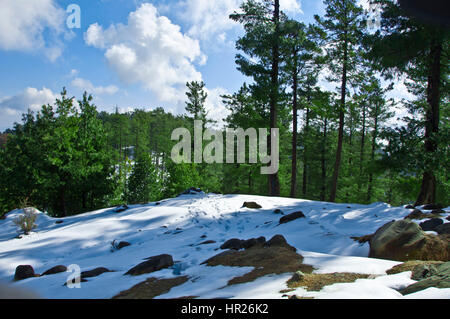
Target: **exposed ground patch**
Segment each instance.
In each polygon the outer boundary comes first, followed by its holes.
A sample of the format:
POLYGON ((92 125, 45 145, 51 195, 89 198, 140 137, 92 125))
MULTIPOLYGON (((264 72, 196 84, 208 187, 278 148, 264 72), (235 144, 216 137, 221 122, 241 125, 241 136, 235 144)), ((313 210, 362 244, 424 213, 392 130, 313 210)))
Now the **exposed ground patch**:
POLYGON ((289 288, 293 289, 301 287, 309 291, 320 291, 323 287, 334 284, 339 283, 349 283, 354 282, 358 279, 367 279, 370 275, 365 274, 349 273, 340 273, 318 274, 314 274, 305 274, 298 279, 293 279, 297 276, 294 275, 287 283, 289 288))
POLYGON ((416 266, 429 265, 439 265, 445 263, 441 261, 422 261, 416 260, 418 261, 408 261, 404 263, 397 265, 390 269, 385 272, 389 275, 396 274, 408 271, 413 271, 413 270, 416 266))
POLYGON ((299 271, 310 273, 314 270, 312 266, 303 264, 303 257, 288 247, 256 247, 258 246, 240 251, 234 251, 232 250, 226 251, 211 258, 204 262, 209 266, 217 266, 219 265, 237 267, 255 267, 252 271, 242 276, 236 277, 230 280, 227 285, 230 285, 251 282, 260 277, 270 274, 279 274, 299 271))
POLYGON ((167 279, 149 278, 145 281, 136 285, 129 289, 124 291, 113 297, 113 299, 151 299, 162 294, 169 292, 171 288, 181 285, 188 281, 188 276, 181 276, 179 277, 171 278, 167 279))

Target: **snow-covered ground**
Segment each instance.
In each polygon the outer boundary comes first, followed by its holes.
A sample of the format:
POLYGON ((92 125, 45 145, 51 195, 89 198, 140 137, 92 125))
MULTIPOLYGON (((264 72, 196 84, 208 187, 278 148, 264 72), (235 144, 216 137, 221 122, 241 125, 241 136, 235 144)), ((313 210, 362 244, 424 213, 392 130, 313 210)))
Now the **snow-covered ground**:
POLYGON ((0 220, 0 282, 33 291, 42 298, 110 298, 150 277, 167 278, 182 275, 189 276, 189 281, 156 298, 174 298, 184 296, 198 296, 202 298, 283 298, 279 291, 287 288, 286 282, 293 274, 269 275, 248 283, 224 287, 230 279, 250 271, 252 267, 209 267, 200 263, 220 252, 217 248, 225 241, 231 238, 245 239, 263 236, 269 239, 276 234, 280 234, 305 257, 304 262, 315 267, 314 273, 350 272, 377 275, 370 279, 360 279, 353 283, 343 283, 326 286, 319 292, 309 292, 301 288, 290 293, 299 296, 319 298, 450 298, 450 289, 429 289, 404 297, 394 289, 412 284, 409 272, 393 275, 386 275, 386 271, 401 262, 367 258, 369 250, 368 244, 361 245, 349 238, 374 233, 378 228, 390 221, 404 218, 411 210, 379 203, 369 205, 349 204, 336 204, 294 199, 239 195, 200 194, 184 195, 177 198, 164 200, 158 205, 154 203, 132 206, 124 212, 118 213, 112 208, 61 219, 63 223, 55 224, 56 219, 40 212, 36 222, 37 228, 29 235, 19 239, 13 220, 23 212, 17 210, 8 214, 6 220, 0 220), (81 283, 81 288, 69 288, 63 285, 72 273, 64 273, 12 282, 16 266, 33 265, 36 274, 58 265, 78 265, 82 271, 104 266, 112 271, 81 283), (168 253, 173 256, 175 263, 174 267, 135 277, 122 275, 147 257, 168 253), (300 210, 308 217, 279 225, 280 215, 273 212, 278 208, 286 214, 300 210), (132 245, 112 252, 111 245, 112 240, 128 242, 132 245), (241 208, 245 201, 254 201, 261 205, 262 209, 241 208), (206 240, 215 240, 216 244, 196 245, 206 240))

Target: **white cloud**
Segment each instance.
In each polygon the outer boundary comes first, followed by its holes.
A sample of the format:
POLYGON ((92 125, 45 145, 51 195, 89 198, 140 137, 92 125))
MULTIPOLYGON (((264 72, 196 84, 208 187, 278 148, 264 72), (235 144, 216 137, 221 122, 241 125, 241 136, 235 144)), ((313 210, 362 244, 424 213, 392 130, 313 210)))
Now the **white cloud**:
POLYGON ((104 87, 105 86, 95 86, 88 80, 80 78, 76 78, 72 81, 72 85, 80 89, 81 90, 86 91, 89 93, 87 94, 101 95, 105 94, 112 95, 118 92, 119 91, 118 87, 112 85, 104 87))
POLYGON ((140 83, 146 89, 156 94, 160 101, 178 102, 185 99, 184 93, 185 83, 194 80, 201 80, 201 73, 196 70, 195 63, 200 65, 206 63, 206 57, 201 51, 198 41, 182 33, 179 26, 172 23, 167 17, 159 15, 157 10, 152 4, 144 3, 134 12, 130 13, 127 24, 114 24, 105 29, 97 23, 90 26, 85 34, 85 44, 104 50, 106 60, 122 81, 129 84, 140 83))
POLYGON ((12 123, 20 121, 22 114, 27 112, 27 110, 37 111, 41 109, 42 105, 53 104, 58 96, 51 91, 51 90, 44 87, 40 90, 28 86, 28 88, 16 95, 0 99, 0 129, 12 128, 12 123))
MULTIPOLYGON (((229 18, 229 15, 239 10, 243 0, 185 0, 178 4, 181 18, 190 24, 190 28, 188 34, 202 40, 209 40, 218 37, 220 42, 224 42, 225 38, 225 32, 235 28, 240 27, 240 25, 229 18)), ((283 11, 287 13, 296 14, 302 13, 300 1, 298 0, 280 0, 280 6, 283 11)))
POLYGON ((29 109, 36 111, 41 109, 42 105, 49 104, 47 103, 53 104, 57 97, 51 90, 44 87, 41 91, 35 88, 29 87, 22 92, 16 95, 9 97, 4 98, 0 100, 0 110, 8 112, 11 115, 16 114, 20 114, 27 111, 29 109))
POLYGON ((52 0, 28 1, 30 0, 0 0, 0 49, 5 50, 11 50, 29 52, 42 51, 52 62, 60 56, 62 51, 61 46, 56 36, 63 32, 65 17, 65 11, 52 0), (49 31, 51 40, 45 39, 44 33, 49 31))
POLYGON ((229 110, 225 108, 224 104, 223 104, 221 96, 224 95, 228 95, 229 93, 227 90, 221 87, 219 87, 212 89, 206 89, 206 93, 208 94, 205 104, 205 108, 208 113, 208 118, 217 121, 217 126, 222 128, 225 124, 223 120, 230 114, 229 110))

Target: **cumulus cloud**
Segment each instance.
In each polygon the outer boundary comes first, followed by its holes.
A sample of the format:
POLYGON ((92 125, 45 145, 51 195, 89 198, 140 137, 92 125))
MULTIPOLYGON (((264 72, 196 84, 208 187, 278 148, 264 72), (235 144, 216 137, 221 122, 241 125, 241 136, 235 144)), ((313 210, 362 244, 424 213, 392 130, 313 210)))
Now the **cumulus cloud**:
POLYGON ((41 109, 42 105, 53 104, 58 96, 51 91, 51 90, 44 87, 40 90, 32 87, 28 87, 23 91, 16 95, 0 99, 0 115, 1 113, 0 129, 5 129, 11 126, 12 123, 21 119, 21 115, 29 109, 33 111, 37 111, 41 109))
POLYGON ((167 17, 159 15, 157 10, 152 4, 144 3, 135 11, 130 13, 126 24, 112 24, 106 29, 96 23, 91 25, 85 34, 85 42, 89 45, 105 51, 105 57, 109 65, 117 74, 122 81, 128 84, 138 83, 155 94, 160 101, 176 102, 184 99, 184 89, 186 82, 194 80, 201 80, 201 73, 196 70, 195 64, 203 65, 206 61, 206 57, 201 51, 198 41, 182 33, 179 26, 172 23, 167 17))
POLYGON ((88 80, 81 78, 77 77, 72 81, 72 85, 76 87, 81 90, 86 91, 90 94, 98 95, 109 94, 107 95, 112 95, 118 92, 118 87, 111 85, 105 87, 103 86, 95 86, 88 80))
MULTIPOLYGON (((238 11, 244 0, 187 0, 182 2, 178 5, 181 7, 180 14, 181 18, 191 25, 188 34, 202 40, 209 40, 218 38, 220 42, 224 42, 225 32, 240 26, 229 18, 229 15, 236 11, 238 11)), ((295 14, 302 13, 301 6, 299 0, 280 0, 280 6, 283 11, 287 13, 291 13, 295 14)))
POLYGON ((64 30, 65 12, 62 8, 58 6, 54 0, 42 0, 38 1, 20 0, 8 1, 10 0, 0 0, 1 9, 0 12, 0 49, 29 52, 42 51, 52 61, 56 60, 62 53, 61 45, 57 39, 57 35, 61 34, 64 30), (49 32, 51 40, 45 39, 44 33, 49 32))
POLYGON ((228 116, 230 112, 223 104, 221 96, 231 94, 227 90, 221 87, 219 87, 212 89, 206 89, 206 93, 208 94, 205 104, 205 108, 208 113, 208 118, 217 121, 217 126, 222 128, 225 124, 224 119, 228 116))

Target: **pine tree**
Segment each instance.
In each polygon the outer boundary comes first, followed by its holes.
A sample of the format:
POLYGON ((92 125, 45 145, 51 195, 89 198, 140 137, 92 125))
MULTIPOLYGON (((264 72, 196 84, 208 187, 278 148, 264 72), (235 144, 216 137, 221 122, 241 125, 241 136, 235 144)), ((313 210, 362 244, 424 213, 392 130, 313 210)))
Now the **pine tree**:
POLYGON ((434 161, 435 155, 439 150, 437 140, 439 140, 440 108, 443 96, 443 88, 448 86, 447 82, 448 74, 448 56, 449 50, 448 41, 450 34, 449 29, 438 25, 427 24, 409 15, 397 2, 390 0, 373 0, 374 3, 380 5, 382 10, 381 29, 374 34, 366 37, 365 43, 370 49, 370 57, 376 66, 377 64, 388 78, 392 78, 393 74, 401 75, 406 74, 413 81, 421 84, 413 91, 420 99, 425 98, 426 102, 423 106, 423 111, 425 118, 423 125, 425 129, 424 140, 425 159, 423 163, 421 188, 416 201, 415 205, 422 205, 436 202, 436 166, 434 161))
POLYGON ((361 18, 362 10, 357 4, 357 0, 325 0, 326 12, 324 19, 317 16, 314 16, 319 26, 323 28, 327 35, 326 41, 327 47, 327 53, 329 60, 328 66, 332 75, 329 80, 336 81, 340 81, 340 99, 339 124, 338 139, 335 162, 329 201, 333 203, 336 199, 339 174, 342 158, 342 154, 344 135, 344 127, 345 115, 347 111, 346 103, 347 87, 349 78, 357 65, 357 45, 361 38, 362 22, 361 18))

